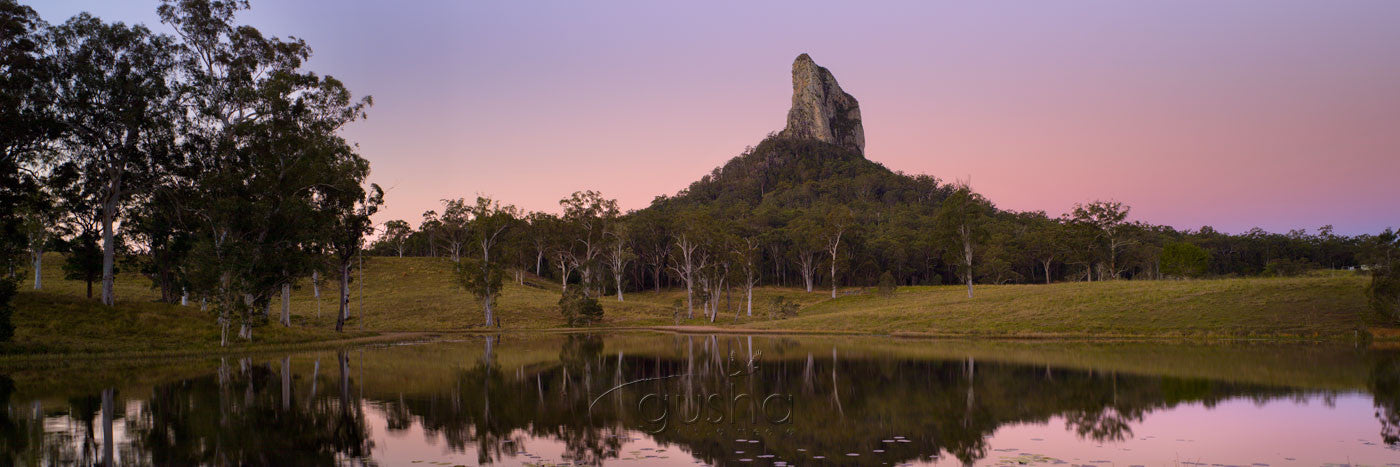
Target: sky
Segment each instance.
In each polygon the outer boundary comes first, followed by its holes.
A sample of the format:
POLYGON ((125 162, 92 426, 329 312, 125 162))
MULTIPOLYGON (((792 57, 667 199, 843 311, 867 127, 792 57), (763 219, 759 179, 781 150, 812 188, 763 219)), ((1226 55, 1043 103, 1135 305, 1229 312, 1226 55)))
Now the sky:
MULTIPOLYGON (((375 221, 402 218, 416 225, 424 211, 441 207, 441 199, 488 195, 528 210, 558 212, 558 200, 577 190, 596 189, 628 209, 645 208, 656 195, 675 193, 784 125, 791 98, 790 65, 798 53, 810 53, 861 105, 869 158, 897 171, 930 174, 946 181, 966 180, 1001 208, 1062 214, 1078 202, 1109 198, 1132 206, 1131 218, 1190 230, 1206 225, 1234 234, 1256 227, 1277 232, 1333 224, 1338 233, 1359 234, 1400 226, 1400 26, 1400 1, 940 2, 688 2, 254 0, 240 19, 270 35, 303 37, 316 52, 308 68, 343 80, 352 91, 375 98, 369 117, 344 131, 372 164, 370 180, 386 188, 386 205, 375 221)), ((143 23, 161 31, 153 0, 23 0, 53 23, 85 10, 109 21, 143 23)))

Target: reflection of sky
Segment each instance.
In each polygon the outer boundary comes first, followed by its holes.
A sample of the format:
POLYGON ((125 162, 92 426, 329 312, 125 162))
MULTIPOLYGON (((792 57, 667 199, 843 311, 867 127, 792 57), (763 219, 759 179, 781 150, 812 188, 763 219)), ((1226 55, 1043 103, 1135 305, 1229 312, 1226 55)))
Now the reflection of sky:
MULTIPOLYGON (((791 91, 788 66, 799 52, 809 52, 861 101, 870 158, 904 172, 933 174, 946 180, 966 178, 1003 208, 1060 213, 1089 198, 1116 198, 1134 207, 1134 217, 1187 229, 1209 224, 1232 233, 1258 226, 1274 231, 1334 224, 1341 233, 1373 232, 1400 221, 1400 154, 1400 2, 1377 0, 1334 2, 1300 0, 1115 2, 669 2, 507 2, 341 0, 255 1, 246 21, 273 35, 305 37, 316 52, 313 69, 342 78, 353 91, 376 97, 369 121, 355 124, 348 133, 373 165, 372 179, 388 188, 386 207, 376 220, 402 218, 417 223, 423 211, 440 207, 439 199, 489 194, 531 210, 558 210, 557 201, 574 190, 597 189, 630 209, 643 207, 656 195, 673 194, 784 124, 791 91)), ((25 0, 53 23, 86 9, 110 20, 155 24, 155 1, 25 0)))
MULTIPOLYGON (((1060 417, 1052 417, 1046 424, 1027 423, 1002 426, 987 441, 988 453, 978 464, 991 464, 1006 459, 1029 459, 1034 454, 1081 464, 1108 460, 1111 464, 1184 465, 1188 462, 1233 465, 1267 464, 1274 465, 1368 464, 1381 465, 1400 460, 1400 450, 1385 447, 1379 437, 1379 424, 1373 415, 1372 397, 1364 393, 1347 393, 1328 399, 1324 396, 1309 396, 1297 401, 1284 398, 1258 403, 1243 397, 1225 401, 1208 408, 1196 402, 1150 412, 1139 422, 1130 423, 1132 436, 1124 441, 1097 442, 1079 437, 1060 417)), ((432 461, 474 466, 478 459, 475 444, 454 453, 439 435, 429 435, 417 421, 404 430, 388 431, 384 410, 376 403, 365 406, 366 421, 373 444, 373 458, 382 465, 431 465, 432 461)), ((681 445, 661 446, 641 432, 630 432, 617 457, 606 461, 611 464, 664 465, 693 465, 694 460, 681 445), (646 455, 667 457, 639 458, 646 455)), ((86 437, 84 425, 63 415, 44 419, 46 438, 64 440, 57 451, 71 455, 72 460, 81 460, 86 437)), ((516 432, 524 441, 524 451, 539 457, 531 458, 523 455, 503 457, 499 466, 546 461, 560 462, 565 449, 562 440, 528 437, 524 432, 516 432)), ((130 450, 123 416, 113 421, 118 461, 130 450)), ((95 415, 94 443, 88 447, 88 456, 101 456, 102 437, 101 416, 95 415)), ((875 433, 851 433, 851 437, 866 437, 875 440, 919 434, 875 433)), ((142 400, 126 400, 126 416, 138 416, 142 400)), ((763 450, 758 445, 742 454, 733 454, 733 460, 752 458, 763 450)), ((823 453, 812 451, 809 455, 824 455, 828 461, 840 461, 847 453, 823 453)), ((959 464, 956 458, 946 454, 939 463, 959 464)), ((880 453, 863 452, 860 457, 879 459, 880 453)), ((812 459, 774 459, 802 464, 812 459)))
MULTIPOLYGON (((475 465, 479 462, 476 446, 469 444, 463 452, 453 452, 441 437, 427 434, 421 425, 414 423, 406 429, 392 432, 388 431, 385 413, 376 407, 365 411, 367 425, 375 444, 372 457, 382 465, 388 466, 409 465, 429 465, 433 462, 444 462, 450 465, 475 465)), ((647 458, 636 465, 694 465, 694 459, 677 446, 661 446, 642 434, 633 432, 628 434, 628 440, 623 442, 619 450, 620 458, 629 458, 648 455, 667 456, 663 459, 659 457, 647 458), (665 449, 663 453, 655 453, 660 449, 665 449)), ((562 463, 565 447, 562 441, 545 438, 529 438, 525 433, 517 431, 516 435, 525 440, 522 451, 538 457, 532 458, 522 454, 517 456, 504 455, 496 465, 517 465, 527 463, 550 465, 546 462, 562 463)), ((615 458, 604 462, 608 463, 620 463, 625 461, 615 458)))
POLYGON ((1132 438, 1124 441, 1099 443, 1079 439, 1073 430, 1063 429, 1064 420, 1057 416, 1046 424, 1022 424, 1003 426, 988 440, 991 449, 983 462, 993 463, 1003 457, 1013 458, 1025 453, 1034 453, 1082 464, 1100 460, 1110 461, 1114 465, 1125 465, 1135 462, 1150 465, 1184 465, 1188 462, 1231 465, 1289 465, 1358 464, 1383 465, 1400 461, 1400 451, 1386 447, 1379 437, 1379 423, 1372 415, 1372 396, 1362 393, 1338 395, 1330 408, 1322 396, 1309 396, 1304 402, 1276 399, 1260 404, 1247 399, 1232 399, 1207 408, 1198 403, 1183 404, 1171 409, 1155 411, 1144 416, 1143 421, 1131 424, 1132 438), (1012 449, 1019 451, 1005 453, 994 449, 1012 449))

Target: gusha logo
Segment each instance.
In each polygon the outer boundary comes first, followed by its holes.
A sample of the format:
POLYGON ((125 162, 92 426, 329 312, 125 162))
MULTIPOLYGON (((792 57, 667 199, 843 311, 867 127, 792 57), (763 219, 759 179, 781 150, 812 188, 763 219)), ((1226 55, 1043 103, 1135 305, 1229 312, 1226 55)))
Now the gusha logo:
MULTIPOLYGON (((703 421, 715 425, 739 423, 741 415, 746 411, 749 425, 756 427, 762 424, 778 426, 792 424, 794 398, 791 393, 768 393, 760 399, 758 395, 734 391, 735 385, 728 383, 724 392, 707 392, 703 387, 698 391, 677 392, 673 394, 663 391, 645 392, 637 401, 637 410, 646 424, 644 430, 653 434, 662 432, 671 424, 673 412, 680 413, 680 423, 688 425, 703 421)), ((614 386, 596 397, 589 404, 590 413, 596 404, 606 396, 627 387, 639 384, 694 376, 691 371, 630 381, 614 386)), ((730 380, 751 377, 763 353, 758 352, 739 370, 722 372, 730 380)), ((727 360, 729 369, 734 367, 735 360, 732 353, 727 360)))

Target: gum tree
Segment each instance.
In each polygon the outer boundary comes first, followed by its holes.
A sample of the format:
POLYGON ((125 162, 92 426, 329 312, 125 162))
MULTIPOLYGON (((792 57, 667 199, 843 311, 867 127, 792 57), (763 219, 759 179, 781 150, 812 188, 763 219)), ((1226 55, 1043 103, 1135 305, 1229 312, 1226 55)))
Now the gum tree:
POLYGON ((986 239, 987 233, 985 224, 987 215, 991 208, 989 203, 964 183, 957 186, 951 195, 943 200, 935 220, 934 232, 946 260, 952 263, 958 264, 958 273, 966 284, 969 298, 973 297, 974 270, 973 265, 975 246, 986 239))
POLYGON ((100 212, 102 256, 101 303, 110 306, 116 302, 113 288, 116 248, 115 225, 133 194, 146 190, 153 173, 170 159, 170 123, 173 119, 173 91, 168 82, 175 65, 176 47, 171 38, 153 33, 144 26, 128 26, 122 23, 106 23, 84 12, 53 29, 51 40, 59 72, 57 108, 68 135, 64 140, 65 163, 75 166, 100 212))

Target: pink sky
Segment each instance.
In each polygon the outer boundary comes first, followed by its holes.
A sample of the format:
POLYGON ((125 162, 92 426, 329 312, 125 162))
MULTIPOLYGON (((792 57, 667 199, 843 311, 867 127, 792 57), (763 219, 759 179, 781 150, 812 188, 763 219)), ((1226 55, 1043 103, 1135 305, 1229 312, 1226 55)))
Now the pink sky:
MULTIPOLYGON (((302 36, 317 50, 311 68, 343 79, 355 92, 376 98, 370 117, 347 131, 373 165, 371 180, 387 188, 387 205, 377 221, 403 217, 414 223, 443 198, 488 194, 526 209, 557 211, 557 200, 578 189, 597 189, 629 209, 644 208, 655 195, 674 193, 783 125, 790 98, 789 65, 797 53, 810 52, 862 105, 869 158, 896 170, 967 180, 1003 208, 1063 213, 1075 202, 1111 197, 1133 206, 1133 218, 1192 230, 1206 224, 1232 233, 1258 226, 1274 232, 1332 224, 1342 233, 1367 233, 1400 223, 1400 2, 1211 1, 1020 3, 850 3, 644 2, 416 2, 407 6, 371 0, 278 2, 255 0, 246 21, 272 34, 302 36)), ((154 1, 29 0, 52 23, 85 9, 110 20, 155 24, 154 1)))

